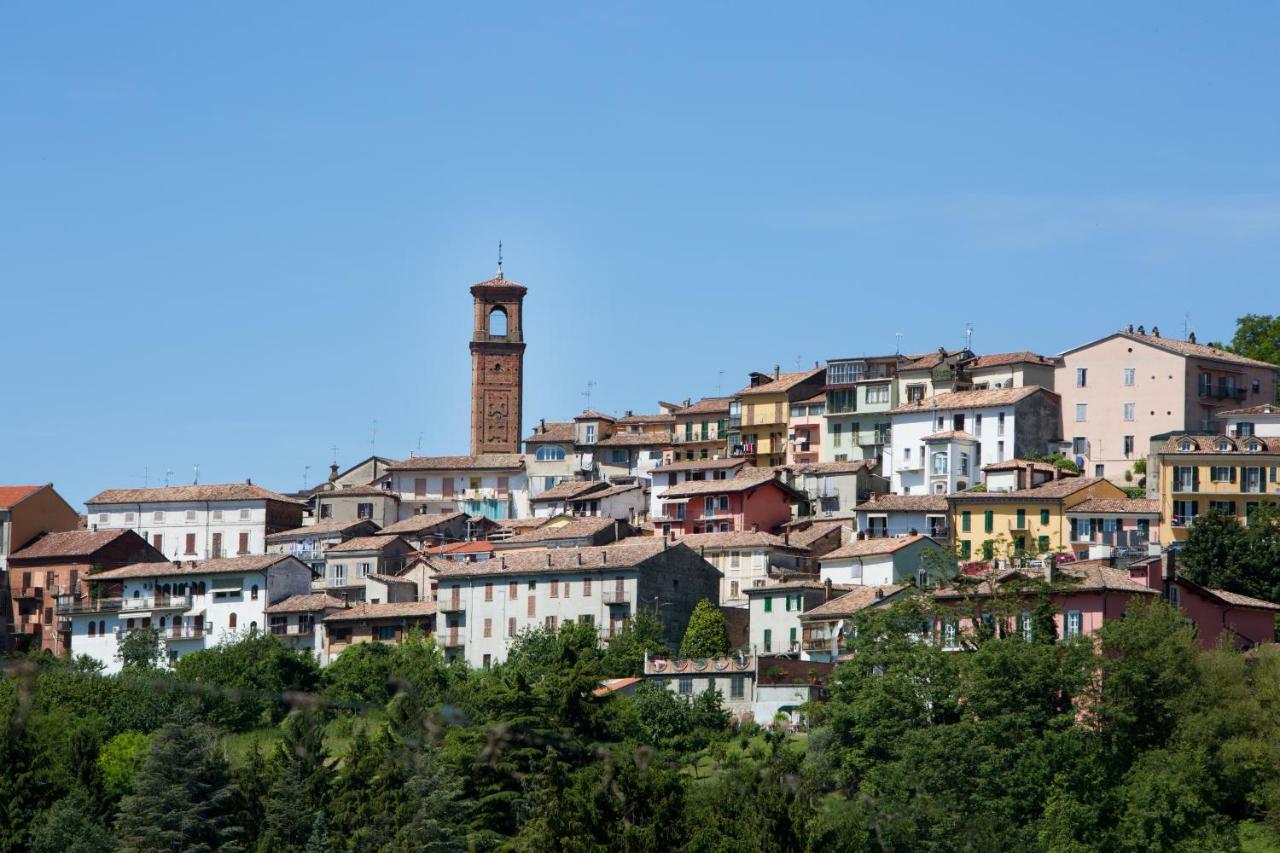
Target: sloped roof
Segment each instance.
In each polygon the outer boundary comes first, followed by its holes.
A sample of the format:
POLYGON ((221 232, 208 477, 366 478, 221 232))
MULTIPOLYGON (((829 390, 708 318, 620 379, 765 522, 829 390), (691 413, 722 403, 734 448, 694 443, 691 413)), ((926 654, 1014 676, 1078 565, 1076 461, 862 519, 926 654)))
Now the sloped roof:
MULTIPOLYGON (((48 533, 21 550, 11 554, 10 560, 17 561, 36 559, 90 557, 106 546, 125 536, 137 536, 130 528, 96 531, 82 530, 48 533)), ((146 543, 138 537, 140 543, 146 543)))
MULTIPOLYGON (((1112 591, 1156 596, 1156 591, 1129 576, 1128 572, 1111 568, 1106 562, 1091 560, 1057 566, 1057 579, 1052 586, 1053 591, 1074 592, 1112 591)), ((994 591, 1013 582, 1030 583, 1022 592, 1033 595, 1036 591, 1035 582, 1044 580, 1044 569, 1020 569, 1011 571, 991 572, 966 577, 969 582, 935 589, 930 592, 935 598, 943 600, 971 597, 984 597, 992 595, 994 591)))
POLYGON ((891 584, 874 586, 858 586, 843 594, 800 614, 802 620, 833 618, 848 616, 887 600, 908 587, 901 584, 891 584))
POLYGON ((127 489, 108 489, 86 501, 86 505, 128 503, 187 502, 210 501, 268 500, 297 505, 304 503, 251 483, 231 483, 127 489))
POLYGON ((1013 458, 1000 462, 992 463, 982 466, 982 471, 991 472, 1023 470, 1029 467, 1036 471, 1053 474, 1057 471, 1057 467, 1049 463, 1018 458, 1013 458))
POLYGON ((796 474, 803 476, 816 476, 842 474, 857 473, 863 470, 874 470, 877 465, 876 460, 862 460, 805 464, 797 467, 796 474))
POLYGON ((461 470, 498 470, 523 468, 523 456, 518 453, 482 453, 482 454, 458 456, 411 456, 404 460, 392 463, 388 470, 427 470, 438 471, 461 470))
POLYGON ((1253 406, 1225 411, 1217 413, 1218 418, 1237 416, 1260 415, 1280 415, 1280 406, 1272 404, 1262 404, 1253 406))
POLYGON ((616 419, 616 423, 623 424, 641 425, 654 423, 663 424, 669 424, 674 423, 675 419, 673 414, 661 413, 654 413, 652 414, 628 414, 616 419))
POLYGON ((1135 499, 1127 499, 1089 499, 1068 509, 1067 514, 1110 513, 1119 513, 1157 515, 1161 512, 1159 500, 1135 499))
POLYGON ((480 288, 508 288, 519 292, 523 294, 527 292, 527 288, 519 283, 504 278, 500 270, 497 276, 478 283, 471 286, 471 289, 480 288))
POLYGON ((466 513, 458 512, 446 512, 448 513, 425 514, 416 514, 386 526, 379 532, 383 534, 409 535, 427 532, 454 521, 467 518, 466 513))
POLYGON ((1033 487, 1004 492, 998 491, 974 492, 968 491, 951 495, 949 499, 956 502, 975 501, 1025 501, 1058 500, 1094 486, 1100 483, 1109 482, 1104 478, 1074 476, 1049 481, 1033 487))
POLYGON ((262 572, 279 563, 298 559, 290 554, 268 554, 179 563, 166 562, 137 563, 87 576, 88 581, 102 581, 157 577, 175 577, 197 575, 247 573, 262 572))
POLYGON ((819 520, 813 522, 810 526, 800 529, 793 529, 789 531, 788 538, 791 545, 808 549, 820 539, 828 535, 834 530, 847 526, 846 521, 834 520, 819 520))
POLYGON ((437 603, 433 601, 416 601, 412 602, 395 602, 374 604, 364 603, 334 611, 326 615, 323 620, 326 623, 394 618, 423 617, 434 615, 437 611, 437 603))
POLYGON ((925 442, 944 441, 963 441, 972 443, 976 443, 980 440, 972 434, 962 430, 950 430, 934 433, 926 436, 921 440, 925 442))
POLYGON ((328 499, 347 497, 379 497, 399 501, 399 494, 370 484, 358 486, 344 487, 318 492, 316 496, 323 500, 328 499))
POLYGON ((364 525, 370 525, 377 529, 377 524, 368 519, 343 520, 337 519, 322 519, 311 525, 286 530, 267 535, 265 540, 268 544, 272 544, 306 538, 319 537, 330 535, 339 535, 354 528, 364 525))
POLYGON ((544 431, 537 430, 524 439, 524 443, 571 443, 575 441, 575 425, 573 421, 546 421, 544 431))
POLYGON ((0 509, 8 509, 20 502, 44 487, 37 485, 20 485, 18 486, 0 486, 0 509))
POLYGON ((526 532, 518 534, 496 544, 500 547, 513 544, 537 543, 591 537, 611 528, 616 523, 614 519, 605 517, 583 517, 569 520, 562 523, 547 524, 526 532))
POLYGON ((1183 356, 1203 358, 1236 364, 1269 368, 1274 371, 1280 369, 1276 365, 1243 356, 1210 346, 1174 338, 1158 337, 1151 335, 1141 335, 1120 330, 1117 335, 1124 338, 1183 356))
POLYGON ((877 556, 891 554, 922 541, 930 544, 937 545, 936 541, 926 536, 917 534, 906 537, 855 539, 820 557, 820 561, 877 556))
POLYGON ((673 414, 679 416, 727 412, 733 397, 706 397, 678 410, 673 414))
POLYGON ((1256 436, 1237 438, 1221 435, 1198 435, 1178 433, 1169 437, 1159 449, 1160 453, 1177 455, 1200 454, 1218 455, 1223 454, 1239 454, 1243 456, 1255 455, 1248 448, 1250 443, 1259 443, 1262 448, 1258 453, 1271 454, 1280 453, 1280 437, 1264 437, 1256 436), (1180 445, 1184 440, 1191 441, 1193 449, 1189 451, 1180 450, 1180 445), (1228 446, 1228 450, 1220 450, 1218 446, 1224 443, 1228 446))
POLYGON ((566 480, 530 498, 532 502, 539 502, 565 500, 588 495, 593 492, 603 491, 609 487, 609 482, 601 480, 586 481, 566 480))
MULTIPOLYGON (((648 537, 636 537, 619 544, 591 547, 530 550, 499 554, 490 559, 475 563, 463 563, 447 561, 433 561, 439 578, 463 578, 513 574, 582 572, 585 568, 601 570, 635 568, 666 551, 682 549, 691 554, 697 554, 678 542, 666 543, 662 538, 648 537)), ((720 573, 707 564, 707 571, 720 573)))
POLYGON ((1220 589, 1209 589, 1208 591, 1226 603, 1236 607, 1276 611, 1280 611, 1280 604, 1259 599, 1220 589))
POLYGON ((790 543, 781 536, 764 532, 737 531, 688 534, 678 537, 673 541, 685 544, 696 551, 702 548, 770 548, 800 552, 808 549, 800 545, 790 543))
POLYGON ((696 470, 711 470, 733 468, 738 468, 747 464, 747 460, 743 458, 708 458, 674 462, 652 468, 650 474, 655 475, 667 472, 672 472, 696 470))
POLYGON ((946 496, 931 495, 914 495, 876 494, 872 493, 871 500, 858 506, 856 511, 917 512, 944 512, 948 509, 946 496))
POLYGON ((342 599, 336 598, 325 593, 308 593, 294 595, 274 604, 267 606, 264 611, 269 614, 302 613, 319 611, 332 608, 342 608, 347 605, 342 599))
POLYGON ((398 542, 408 548, 412 547, 401 536, 394 534, 378 534, 374 535, 357 537, 331 546, 326 549, 326 554, 366 551, 383 552, 398 542))
POLYGON ((984 368, 1013 365, 1026 363, 1039 365, 1054 366, 1056 362, 1053 358, 1027 351, 999 353, 979 355, 964 364, 969 368, 984 368))
POLYGON ((1037 393, 1043 393, 1056 400, 1060 398, 1055 393, 1037 385, 1027 385, 1011 388, 944 392, 922 400, 902 404, 888 412, 889 415, 988 407, 1014 404, 1037 393))
POLYGON ((660 498, 670 498, 691 497, 712 494, 728 494, 751 491, 769 485, 776 486, 793 497, 803 499, 804 495, 774 476, 745 476, 741 475, 722 480, 693 480, 669 487, 661 493, 660 498))
POLYGON ((817 368, 811 370, 798 372, 780 373, 776 379, 756 386, 748 386, 738 391, 736 396, 744 396, 785 392, 802 383, 825 372, 825 368, 817 368))
POLYGON ((674 440, 671 432, 662 432, 638 433, 627 433, 619 432, 596 442, 597 446, 603 447, 620 446, 634 447, 655 446, 663 446, 672 444, 674 440))

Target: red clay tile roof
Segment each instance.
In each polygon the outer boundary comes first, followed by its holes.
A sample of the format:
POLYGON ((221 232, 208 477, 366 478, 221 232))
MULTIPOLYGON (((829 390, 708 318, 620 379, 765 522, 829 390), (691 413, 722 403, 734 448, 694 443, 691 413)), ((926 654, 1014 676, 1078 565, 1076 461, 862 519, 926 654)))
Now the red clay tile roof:
MULTIPOLYGON (((683 549, 689 553, 696 553, 679 543, 666 543, 659 537, 638 537, 626 540, 624 544, 575 548, 559 548, 500 553, 485 561, 470 563, 447 561, 432 561, 438 577, 442 579, 476 577, 509 574, 571 573, 591 569, 616 569, 635 568, 669 550, 683 549)), ((709 563, 706 570, 719 574, 709 563)))
POLYGON ((563 523, 551 523, 517 535, 496 544, 500 546, 512 544, 539 543, 581 538, 594 536, 610 528, 616 523, 614 519, 602 517, 584 517, 569 520, 563 523))
POLYGON ((1160 515, 1160 504, 1159 500, 1135 499, 1089 499, 1068 509, 1066 514, 1111 513, 1121 513, 1151 515, 1160 515))
POLYGON ((506 279, 500 275, 493 278, 472 285, 472 289, 477 288, 509 288, 523 293, 527 293, 527 288, 519 283, 506 279))
POLYGON ((36 559, 88 557, 120 538, 133 533, 129 528, 98 531, 80 530, 49 533, 10 556, 10 561, 21 561, 27 559, 36 559))
POLYGON ((789 543, 781 536, 763 532, 742 531, 738 532, 718 532, 682 535, 671 541, 685 544, 697 551, 701 548, 767 548, 783 549, 799 552, 807 549, 803 546, 789 543))
POLYGON ((918 534, 913 536, 886 538, 856 539, 820 557, 819 561, 865 557, 870 556, 880 556, 893 553, 916 543, 923 541, 937 546, 937 542, 926 536, 918 534))
POLYGON ((795 473, 802 476, 807 475, 815 476, 855 473, 865 470, 873 470, 877 465, 877 460, 864 460, 818 463, 812 463, 798 466, 795 473))
POLYGON ((369 484, 367 485, 347 487, 317 492, 316 494, 321 500, 346 497, 381 497, 399 501, 399 495, 389 490, 369 484))
POLYGON ((951 495, 952 501, 987 500, 997 501, 1010 500, 1018 501, 1053 500, 1061 499, 1098 484, 1108 482, 1105 478, 1087 477, 1067 477, 1062 479, 1049 481, 1031 488, 1026 488, 1009 491, 993 491, 981 492, 967 491, 951 495))
POLYGON ((319 611, 332 608, 342 608, 346 606, 343 600, 324 593, 309 593, 307 594, 296 594, 265 608, 266 614, 302 613, 319 611))
POLYGON ((628 446, 626 447, 666 446, 673 443, 673 434, 669 432, 635 433, 623 433, 619 432, 600 440, 596 444, 601 447, 628 446))
POLYGON ((723 480, 691 480, 665 489, 658 497, 664 499, 700 496, 710 494, 728 494, 751 491, 769 485, 776 486, 793 497, 803 499, 804 495, 785 483, 771 475, 763 476, 746 476, 740 475, 723 480))
POLYGON ((465 512, 447 512, 432 514, 416 514, 386 526, 379 533, 385 535, 389 534, 406 535, 417 534, 427 532, 444 525, 467 517, 465 512))
POLYGON ((565 500, 587 495, 592 492, 603 491, 609 487, 609 482, 600 480, 590 481, 581 481, 569 480, 557 484, 551 488, 546 490, 531 498, 532 502, 565 500))
POLYGON ((376 530, 377 524, 367 519, 345 520, 331 519, 324 519, 310 525, 278 532, 267 535, 265 540, 267 544, 274 544, 308 538, 320 537, 332 535, 340 535, 348 530, 363 525, 372 525, 376 530))
POLYGON ((387 550, 393 545, 398 542, 409 548, 410 544, 398 535, 377 534, 368 536, 357 537, 331 546, 326 549, 326 554, 365 551, 383 552, 387 550))
POLYGON ((1219 412, 1216 417, 1221 418, 1233 416, 1260 415, 1280 415, 1280 406, 1272 404, 1262 404, 1249 407, 1219 412))
POLYGON ((712 414, 728 411, 732 397, 707 397, 681 408, 674 413, 677 416, 681 416, 701 414, 712 414))
POLYGON ((35 484, 30 486, 0 486, 0 509, 9 509, 43 487, 35 484))
POLYGON ((926 436, 921 440, 925 442, 938 441, 963 441, 976 443, 980 440, 975 436, 963 430, 952 430, 934 433, 926 436))
POLYGON ((948 509, 946 496, 924 495, 873 494, 871 500, 858 506, 857 511, 863 511, 944 512, 948 509))
POLYGON ((547 443, 551 442, 562 443, 573 443, 575 439, 575 425, 573 421, 564 422, 560 421, 546 421, 545 426, 545 431, 536 431, 524 439, 524 443, 547 443))
POLYGON ((646 424, 670 424, 675 422, 674 414, 658 413, 651 414, 632 414, 617 418, 615 422, 619 424, 641 425, 646 424))
POLYGON ((755 386, 748 386, 738 391, 736 396, 744 396, 785 392, 811 378, 818 377, 825 372, 825 368, 818 368, 806 371, 785 373, 780 373, 777 379, 755 386))
POLYGON ((1117 335, 1128 339, 1183 356, 1203 358, 1243 365, 1263 367, 1273 370, 1280 370, 1276 365, 1242 356, 1220 349, 1197 343, 1173 338, 1158 337, 1151 335, 1140 335, 1121 330, 1117 335))
POLYGON ((980 355, 964 364, 968 368, 985 368, 1012 365, 1024 363, 1051 366, 1055 366, 1055 359, 1027 351, 980 355))
POLYGON ((1232 606, 1273 611, 1280 611, 1280 604, 1250 597, 1240 594, 1219 589, 1209 589, 1208 591, 1232 606))
POLYGON ((350 621, 421 617, 433 616, 437 611, 437 603, 433 601, 415 601, 371 604, 365 603, 334 611, 323 618, 324 623, 350 621))
POLYGON ((585 410, 575 417, 575 421, 582 420, 603 420, 612 422, 616 419, 609 415, 593 410, 585 410))
POLYGON ((297 561, 296 557, 285 554, 268 554, 199 561, 179 564, 170 562, 138 563, 87 576, 88 580, 99 581, 157 577, 164 578, 195 575, 246 573, 262 572, 279 563, 291 560, 297 561))
POLYGON ((460 456, 412 456, 404 460, 392 463, 388 466, 389 470, 424 470, 441 471, 464 470, 498 470, 523 468, 523 455, 516 453, 483 453, 483 454, 460 456))
POLYGON ((1047 473, 1056 473, 1057 467, 1049 463, 1016 458, 1004 461, 993 463, 983 466, 981 470, 989 472, 1009 471, 1025 469, 1029 466, 1037 471, 1047 473))
POLYGON ((491 553, 494 549, 493 542, 486 540, 475 540, 464 542, 455 542, 432 546, 422 549, 420 553, 427 556, 456 554, 491 553))
POLYGON ((655 467, 649 472, 653 475, 669 472, 697 470, 710 470, 742 467, 747 464, 746 460, 741 458, 709 458, 707 459, 700 459, 679 461, 655 467))
POLYGON ((639 677, 626 677, 622 678, 614 678, 604 680, 599 687, 592 690, 593 696, 601 697, 636 684, 644 680, 639 677))
POLYGON ((108 489, 87 501, 85 505, 128 503, 268 500, 292 504, 305 503, 250 483, 231 483, 130 489, 108 489))
POLYGON ((1156 451, 1163 454, 1179 455, 1196 454, 1239 454, 1246 457, 1255 453, 1248 449, 1251 443, 1257 443, 1262 448, 1256 453, 1269 454, 1280 453, 1280 437, 1255 437, 1233 438, 1225 435, 1203 436, 1174 434, 1156 451), (1191 441, 1193 450, 1183 451, 1180 446, 1183 441, 1191 441), (1227 450, 1219 449, 1225 442, 1227 450))
POLYGON ((1055 393, 1036 385, 1027 385, 1013 388, 945 392, 919 401, 902 404, 886 413, 891 415, 924 412, 987 407, 1014 404, 1036 393, 1044 393, 1056 400, 1060 398, 1055 393))
POLYGON ((833 531, 848 525, 843 521, 835 520, 824 520, 822 521, 815 521, 809 526, 800 530, 793 529, 789 532, 788 540, 792 546, 808 549, 819 540, 828 535, 833 531))
POLYGON ((799 618, 804 621, 837 618, 852 615, 871 606, 880 604, 905 589, 906 585, 889 584, 876 586, 857 586, 839 597, 835 597, 801 614, 799 618))
MULTIPOLYGON (((1128 572, 1112 568, 1103 561, 1084 561, 1058 566, 1056 570, 1058 579, 1052 587, 1057 591, 1115 591, 1154 595, 1156 591, 1130 577, 1128 572)), ((976 596, 983 597, 992 595, 993 583, 998 587, 1008 585, 1011 581, 1034 582, 1044 580, 1044 570, 1030 569, 1020 569, 1015 571, 989 572, 982 575, 968 576, 968 583, 932 590, 932 595, 938 599, 954 599, 976 596)), ((1037 591, 1033 585, 1024 590, 1024 594, 1033 594, 1037 591)))
POLYGON ((919 356, 909 357, 909 361, 898 368, 899 372, 904 371, 923 369, 931 369, 941 364, 944 359, 959 355, 965 351, 961 350, 948 351, 942 349, 919 356))

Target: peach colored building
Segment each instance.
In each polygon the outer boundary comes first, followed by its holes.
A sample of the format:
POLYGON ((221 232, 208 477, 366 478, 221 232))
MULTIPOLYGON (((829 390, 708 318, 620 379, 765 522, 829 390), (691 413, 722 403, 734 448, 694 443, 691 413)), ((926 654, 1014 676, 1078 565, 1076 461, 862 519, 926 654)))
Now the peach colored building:
POLYGON ((1145 459, 1150 437, 1163 433, 1191 430, 1220 431, 1223 411, 1275 401, 1279 367, 1197 343, 1192 335, 1189 340, 1161 337, 1156 326, 1148 333, 1141 325, 1135 332, 1132 326, 1060 354, 1054 385, 1061 398, 1064 440, 1070 443, 1069 457, 1081 464, 1087 475, 1106 477, 1114 482, 1138 484, 1131 467, 1139 459, 1145 459))

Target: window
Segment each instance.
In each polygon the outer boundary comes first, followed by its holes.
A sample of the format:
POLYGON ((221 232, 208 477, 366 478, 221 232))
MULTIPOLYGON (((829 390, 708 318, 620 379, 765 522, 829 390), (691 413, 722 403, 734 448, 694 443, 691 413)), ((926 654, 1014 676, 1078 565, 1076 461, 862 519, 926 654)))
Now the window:
POLYGON ((559 446, 550 445, 539 447, 535 454, 536 461, 564 461, 566 453, 563 447, 559 446))
POLYGON ((1016 509, 1016 525, 1015 529, 1026 529, 1026 510, 1022 508, 1016 509))
POLYGON ((242 521, 246 521, 250 520, 251 516, 251 510, 248 508, 242 508, 239 512, 239 519, 242 521))
POLYGON ((508 621, 507 632, 507 637, 513 637, 516 635, 517 627, 517 619, 514 617, 509 617, 508 621))
POLYGON ((798 647, 797 634, 797 628, 792 626, 789 630, 789 649, 794 650, 798 647))
POLYGON ((1135 368, 1124 368, 1123 373, 1124 385, 1132 387, 1135 383, 1135 368))
POLYGON ((912 384, 907 386, 907 402, 918 402, 924 399, 926 385, 922 384, 912 384))
POLYGON ((320 508, 320 519, 328 519, 332 517, 332 505, 328 503, 321 503, 320 508))
POLYGON ((492 638, 492 618, 486 617, 483 621, 483 638, 492 638))
POLYGON ((1087 455, 1088 451, 1088 443, 1087 438, 1078 436, 1072 438, 1072 454, 1080 456, 1087 455))
POLYGON ((833 447, 840 447, 842 444, 842 433, 843 425, 839 423, 834 423, 831 428, 832 438, 832 443, 833 447))
POLYGON ((870 386, 866 390, 866 400, 868 404, 889 403, 889 387, 886 385, 870 386))
POLYGON ((184 553, 187 555, 194 555, 196 552, 195 548, 196 536, 194 533, 189 533, 185 535, 185 546, 184 553))
POLYGON ((1002 439, 997 442, 997 457, 996 461, 1000 462, 1005 460, 1005 443, 1002 439))
POLYGON ((228 621, 228 625, 230 629, 235 629, 237 626, 237 614, 233 612, 229 614, 228 621))
POLYGON ((1123 438, 1123 453, 1126 458, 1130 458, 1134 452, 1135 443, 1133 435, 1125 435, 1123 438))
POLYGON ((527 599, 527 618, 535 618, 536 614, 536 596, 530 595, 527 599))
POLYGON ((1033 618, 1031 613, 1027 611, 1022 611, 1019 618, 1020 624, 1020 629, 1022 637, 1027 643, 1033 641, 1033 618))
MULTIPOLYGON (((772 629, 764 629, 763 634, 763 651, 767 653, 772 651, 772 629)), ((770 601, 766 596, 766 602, 770 601)))
POLYGON ((1169 602, 1175 607, 1180 607, 1180 588, 1175 585, 1171 585, 1169 589, 1169 602))
POLYGON ((1101 478, 1105 477, 1105 466, 1102 462, 1094 465, 1094 476, 1097 478, 1101 478))
POLYGON ((102 524, 108 523, 109 519, 109 514, 104 512, 98 514, 98 522, 102 524))
POLYGON ((984 511, 984 532, 989 533, 993 532, 994 522, 994 513, 992 510, 984 511))
POLYGON ((1081 368, 1076 368, 1076 387, 1082 388, 1087 386, 1087 368, 1081 368))
POLYGON ((949 466, 949 459, 946 451, 938 451, 932 454, 932 473, 935 475, 947 475, 949 466))
POLYGON ((124 515, 124 522, 127 524, 131 524, 135 522, 135 513, 131 512, 125 512, 124 515))
POLYGON ((259 587, 256 583, 251 586, 251 600, 257 600, 259 596, 259 587))
POLYGON ((549 597, 554 598, 559 598, 559 579, 552 579, 550 582, 549 597))
POLYGON ((589 597, 592 593, 592 578, 587 577, 583 579, 583 597, 589 597))
POLYGON ((730 699, 740 699, 744 698, 745 692, 745 677, 741 675, 733 675, 730 679, 730 699))
POLYGON ((1069 638, 1081 636, 1083 622, 1082 611, 1076 610, 1066 612, 1064 620, 1064 637, 1069 638))
POLYGON ((384 642, 394 641, 396 638, 396 627, 393 625, 385 625, 377 627, 377 640, 384 642))
POLYGON ((971 511, 966 510, 961 512, 961 530, 964 532, 970 532, 971 528, 971 511))
POLYGON ((185 513, 185 520, 187 523, 191 523, 195 522, 197 518, 197 514, 195 510, 187 510, 185 513))
POLYGON ((1191 492, 1198 491, 1198 469, 1194 466, 1173 466, 1173 490, 1179 492, 1191 492))
POLYGON ((1043 535, 1037 537, 1037 545, 1039 553, 1044 553, 1050 551, 1050 537, 1043 535))
POLYGON ((982 436, 982 422, 983 416, 980 412, 974 415, 974 435, 978 437, 982 436))
POLYGON ((1123 419, 1126 421, 1134 421, 1136 404, 1132 402, 1127 402, 1123 404, 1123 419))
POLYGON ((772 596, 768 595, 763 596, 763 602, 764 612, 768 613, 772 612, 772 596))
POLYGON ((761 551, 757 551, 752 553, 752 565, 753 569, 763 569, 765 566, 765 552, 761 551))
POLYGON ((984 540, 982 544, 982 559, 985 561, 989 561, 993 559, 994 555, 994 544, 993 540, 984 540))
POLYGON ((730 584, 730 598, 737 598, 739 594, 739 581, 732 581, 730 584))
POLYGON ((691 695, 693 691, 693 680, 691 676, 682 676, 678 678, 678 693, 681 695, 691 695))
POLYGON ((238 554, 245 555, 249 553, 249 532, 242 532, 238 534, 238 554))
POLYGON ((946 620, 943 624, 943 643, 945 648, 956 648, 958 644, 958 622, 955 620, 946 620))
POLYGON ((740 567, 741 556, 741 552, 736 551, 728 552, 729 562, 729 567, 735 569, 740 567))
POLYGON ((596 428, 594 424, 588 424, 585 428, 585 443, 592 444, 596 442, 596 428))
POLYGON ((1085 422, 1087 419, 1087 403, 1077 403, 1075 407, 1075 418, 1076 422, 1085 422))
POLYGON ((1172 526, 1177 527, 1183 527, 1192 524, 1198 516, 1198 501, 1177 500, 1173 500, 1173 517, 1171 521, 1172 526))
POLYGON ((1201 372, 1199 376, 1198 383, 1198 388, 1200 396, 1209 396, 1212 392, 1212 376, 1208 373, 1201 372))

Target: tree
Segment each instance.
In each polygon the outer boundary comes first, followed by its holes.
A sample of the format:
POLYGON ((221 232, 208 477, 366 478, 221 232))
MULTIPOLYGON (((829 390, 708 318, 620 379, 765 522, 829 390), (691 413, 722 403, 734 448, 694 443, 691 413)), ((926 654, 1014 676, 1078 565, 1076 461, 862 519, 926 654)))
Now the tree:
POLYGON ((292 692, 311 692, 319 682, 318 664, 311 653, 290 648, 274 635, 257 631, 250 631, 207 649, 184 655, 175 664, 175 674, 181 682, 222 689, 203 689, 196 694, 201 716, 220 727, 243 730, 264 722, 278 722, 287 712, 286 698, 292 692))
POLYGON ((122 732, 106 742, 101 749, 98 756, 98 763, 105 792, 114 802, 133 792, 135 775, 143 764, 150 741, 147 735, 136 732, 122 732))
POLYGON ((1230 351, 1240 355, 1280 366, 1280 316, 1248 314, 1237 319, 1237 326, 1229 347, 1230 351))
POLYGON ((185 851, 239 851, 242 828, 235 822, 237 791, 231 781, 228 765, 217 744, 214 732, 201 724, 169 723, 155 734, 136 781, 136 791, 122 800, 117 820, 119 850, 143 853, 160 850, 181 849, 185 851))
POLYGON ((680 648, 680 658, 709 658, 727 655, 729 651, 729 642, 727 624, 724 614, 707 599, 703 598, 696 606, 689 620, 680 648))
POLYGON ((158 631, 150 626, 129 631, 118 645, 116 657, 122 664, 125 670, 143 671, 158 669, 164 652, 158 631))
POLYGON ((625 623, 622 631, 609 640, 602 664, 603 674, 613 677, 642 677, 646 651, 650 657, 667 657, 670 653, 663 641, 663 626, 659 617, 654 611, 641 609, 625 623))
POLYGON ((1273 601, 1280 601, 1280 506, 1272 502, 1262 502, 1251 510, 1247 525, 1242 527, 1235 516, 1212 510, 1198 518, 1189 535, 1181 554, 1183 572, 1188 579, 1203 586, 1216 588, 1273 601))
POLYGON ((77 788, 54 804, 34 821, 30 833, 30 850, 34 853, 92 853, 112 849, 114 842, 110 832, 93 818, 99 806, 84 789, 77 788))

